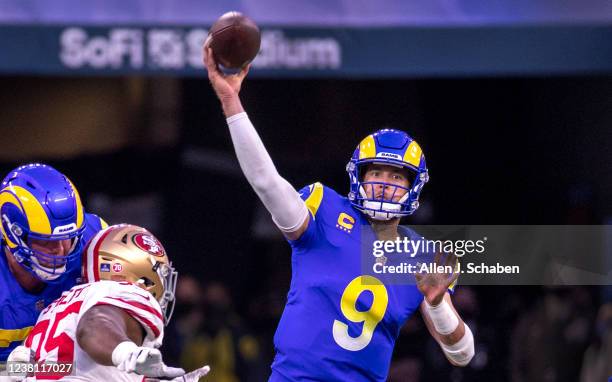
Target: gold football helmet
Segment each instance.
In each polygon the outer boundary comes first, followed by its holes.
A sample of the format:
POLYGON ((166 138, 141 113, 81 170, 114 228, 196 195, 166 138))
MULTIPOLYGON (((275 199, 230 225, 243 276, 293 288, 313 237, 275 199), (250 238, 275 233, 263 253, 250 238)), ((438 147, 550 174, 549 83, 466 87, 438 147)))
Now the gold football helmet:
POLYGON ((157 300, 161 306, 166 325, 169 321, 174 308, 175 292, 178 273, 174 269, 163 247, 157 238, 144 228, 128 224, 117 224, 109 227, 99 232, 92 238, 83 254, 83 276, 86 282, 93 282, 102 280, 123 281, 134 283, 151 293, 157 300))

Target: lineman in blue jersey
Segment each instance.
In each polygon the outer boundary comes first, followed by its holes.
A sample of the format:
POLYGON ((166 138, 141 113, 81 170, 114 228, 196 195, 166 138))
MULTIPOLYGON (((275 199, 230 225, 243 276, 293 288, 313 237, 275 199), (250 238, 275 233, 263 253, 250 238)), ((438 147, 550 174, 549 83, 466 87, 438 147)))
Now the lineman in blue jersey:
MULTIPOLYGON (((418 197, 428 178, 424 157, 418 144, 404 132, 388 129, 370 135, 360 143, 347 167, 351 181, 349 197, 345 198, 323 185, 316 183, 297 192, 276 170, 257 133, 241 105, 239 91, 249 68, 245 68, 235 75, 223 75, 217 67, 210 48, 205 44, 205 61, 210 81, 222 105, 238 160, 247 179, 292 247, 292 279, 287 303, 275 335, 276 356, 272 366, 270 381, 386 381, 395 341, 403 324, 412 313, 419 309, 430 332, 438 342, 451 363, 458 366, 466 366, 474 355, 473 335, 454 309, 448 290, 459 274, 428 273, 415 275, 416 283, 402 285, 385 282, 362 271, 360 254, 363 246, 374 240, 393 240, 404 235, 413 238, 414 233, 399 229, 400 218, 412 214, 418 207, 418 197)), ((434 262, 443 265, 437 255, 434 262)), ((446 260, 454 261, 454 256, 448 256, 446 260)))
POLYGON ((0 361, 5 361, 12 350, 25 339, 35 323, 42 309, 76 284, 81 273, 81 252, 87 241, 107 224, 96 215, 84 213, 78 192, 68 178, 50 166, 34 163, 16 168, 5 177, 0 186, 0 217, 2 221, 0 228, 2 236, 0 262, 0 361))

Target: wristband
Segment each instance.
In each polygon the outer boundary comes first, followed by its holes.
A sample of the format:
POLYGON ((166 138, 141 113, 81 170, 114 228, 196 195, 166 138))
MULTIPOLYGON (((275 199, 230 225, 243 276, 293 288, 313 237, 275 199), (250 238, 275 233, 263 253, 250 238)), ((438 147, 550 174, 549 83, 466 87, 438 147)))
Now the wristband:
POLYGON ((441 303, 435 306, 431 306, 425 299, 425 307, 428 312, 432 322, 437 332, 442 335, 447 335, 452 333, 459 325, 459 321, 457 316, 452 309, 448 303, 443 299, 441 303))

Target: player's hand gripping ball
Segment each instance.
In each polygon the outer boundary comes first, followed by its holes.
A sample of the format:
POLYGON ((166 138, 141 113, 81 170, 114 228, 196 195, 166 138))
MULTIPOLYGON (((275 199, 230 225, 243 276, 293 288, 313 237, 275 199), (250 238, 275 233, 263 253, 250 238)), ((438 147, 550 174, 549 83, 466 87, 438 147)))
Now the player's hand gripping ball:
POLYGON ((261 42, 261 37, 259 28, 251 19, 238 12, 232 11, 224 14, 213 24, 209 32, 210 45, 216 62, 225 68, 232 69, 239 69, 245 66, 253 60, 259 51, 261 42))

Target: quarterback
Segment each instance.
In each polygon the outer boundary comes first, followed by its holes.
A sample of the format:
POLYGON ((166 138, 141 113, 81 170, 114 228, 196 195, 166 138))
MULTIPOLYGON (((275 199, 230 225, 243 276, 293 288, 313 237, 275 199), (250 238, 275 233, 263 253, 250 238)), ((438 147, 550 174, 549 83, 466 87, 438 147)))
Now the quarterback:
POLYGON ((86 282, 65 292, 43 311, 24 345, 15 349, 8 358, 12 361, 35 365, 34 375, 26 380, 98 381, 139 381, 155 379, 195 382, 209 371, 209 367, 205 366, 187 375, 182 369, 165 366, 158 348, 162 343, 165 323, 169 321, 172 311, 177 275, 168 258, 162 245, 153 235, 143 228, 126 224, 109 227, 99 232, 86 247, 83 262, 83 275, 86 282), (54 369, 48 365, 61 365, 54 369))
POLYGON ((78 192, 68 178, 53 168, 43 164, 33 163, 16 168, 5 177, 0 186, 0 226, 2 255, 0 253, 0 361, 5 361, 10 352, 27 337, 43 308, 77 283, 81 273, 81 255, 84 245, 101 229, 108 225, 96 215, 85 213, 78 192))
MULTIPOLYGON (((297 191, 278 172, 242 106, 239 96, 241 85, 248 72, 248 66, 235 75, 225 75, 219 70, 209 47, 205 45, 205 62, 211 84, 222 105, 238 160, 246 178, 292 247, 292 279, 286 305, 274 338, 275 354, 270 381, 322 380, 329 381, 386 381, 395 342, 403 323, 419 308, 429 330, 453 365, 466 366, 474 355, 474 336, 453 307, 449 292, 459 273, 415 274, 413 284, 388 283, 362 271, 360 253, 364 240, 395 240, 399 237, 415 237, 416 233, 399 227, 400 218, 412 214, 419 206, 418 197, 429 176, 420 145, 404 132, 390 129, 381 130, 364 138, 354 152, 347 166, 350 182, 350 191, 347 198, 318 182, 297 191)), ((457 259, 452 255, 436 255, 435 264, 454 265, 457 259)))

